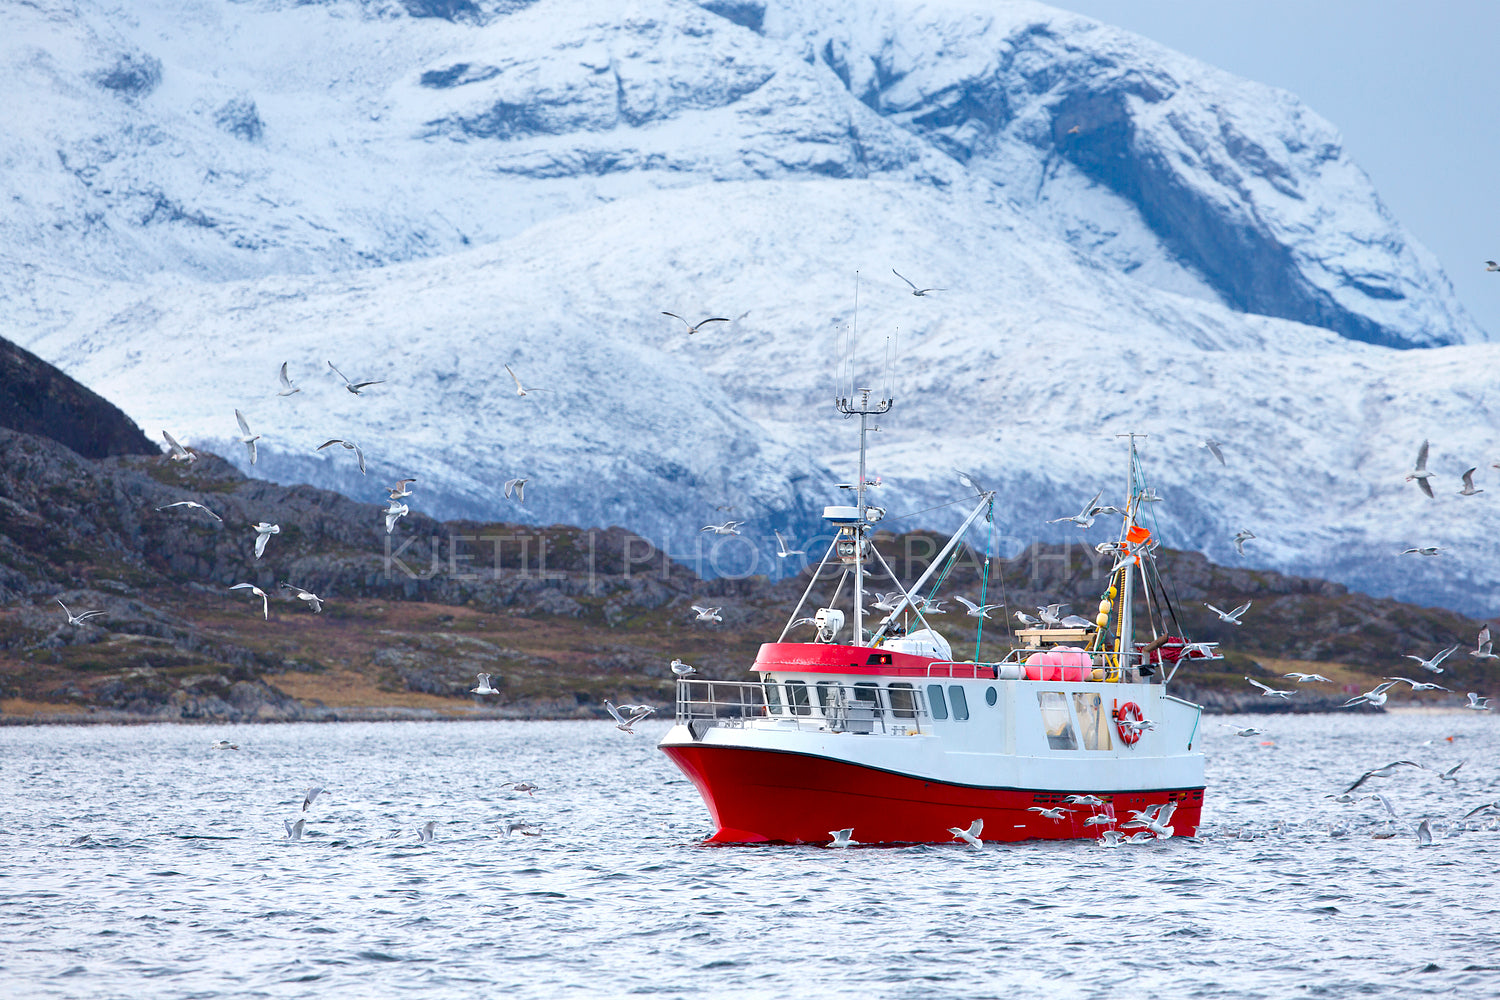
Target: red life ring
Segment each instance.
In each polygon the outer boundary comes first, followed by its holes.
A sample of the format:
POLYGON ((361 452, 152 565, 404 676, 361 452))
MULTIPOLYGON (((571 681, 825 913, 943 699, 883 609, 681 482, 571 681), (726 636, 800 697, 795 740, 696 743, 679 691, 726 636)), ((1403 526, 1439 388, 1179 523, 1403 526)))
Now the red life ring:
POLYGON ((1133 702, 1128 702, 1116 709, 1114 714, 1117 724, 1117 728, 1121 741, 1128 746, 1132 746, 1141 738, 1141 730, 1125 724, 1127 720, 1138 723, 1144 721, 1144 714, 1138 705, 1133 702))

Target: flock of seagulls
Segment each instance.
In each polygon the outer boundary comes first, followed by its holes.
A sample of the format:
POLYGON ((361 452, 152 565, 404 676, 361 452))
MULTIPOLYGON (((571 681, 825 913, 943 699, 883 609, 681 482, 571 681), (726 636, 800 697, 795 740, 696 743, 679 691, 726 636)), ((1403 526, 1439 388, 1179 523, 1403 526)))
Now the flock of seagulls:
MULTIPOLYGON (((1456 785, 1462 780, 1458 773, 1468 761, 1466 757, 1442 771, 1409 759, 1399 759, 1382 766, 1365 771, 1339 793, 1327 793, 1324 797, 1342 805, 1351 805, 1363 802, 1377 802, 1387 817, 1387 824, 1404 818, 1385 794, 1368 790, 1363 794, 1355 794, 1373 779, 1389 779, 1398 775, 1425 772, 1436 774, 1440 782, 1451 782, 1456 785)), ((1449 825, 1449 837, 1466 829, 1469 821, 1482 814, 1490 815, 1492 830, 1496 818, 1500 818, 1500 800, 1481 803, 1469 809, 1459 820, 1449 825)), ((1425 815, 1412 831, 1419 847, 1430 847, 1433 842, 1431 819, 1425 815)), ((1349 831, 1346 824, 1329 828, 1329 835, 1335 837, 1347 836, 1349 831)), ((1372 835, 1378 839, 1388 839, 1396 833, 1388 829, 1372 835)))

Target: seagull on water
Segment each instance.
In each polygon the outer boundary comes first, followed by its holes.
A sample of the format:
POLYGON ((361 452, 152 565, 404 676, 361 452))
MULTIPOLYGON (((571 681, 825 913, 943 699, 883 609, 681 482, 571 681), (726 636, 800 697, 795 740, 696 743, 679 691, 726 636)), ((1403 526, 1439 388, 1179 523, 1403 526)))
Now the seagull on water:
POLYGON ((773 529, 773 533, 776 537, 778 548, 777 554, 779 558, 786 558, 793 555, 798 555, 805 554, 805 549, 789 549, 784 538, 780 535, 779 531, 773 529))
POLYGON ((852 840, 853 828, 851 827, 835 831, 829 831, 830 835, 833 839, 828 846, 831 848, 846 848, 852 846, 859 846, 857 841, 852 840))
POLYGON ((304 832, 305 822, 305 818, 300 818, 294 823, 288 820, 284 820, 284 824, 287 832, 287 838, 293 841, 300 841, 304 832))
POLYGON ((695 620, 699 621, 722 622, 722 618, 721 614, 722 608, 711 608, 692 604, 691 608, 696 614, 695 620))
POLYGON ((1403 550, 1399 555, 1414 554, 1430 557, 1440 554, 1441 548, 1437 546, 1422 546, 1420 547, 1411 547, 1403 550))
POLYGON ((387 533, 391 534, 397 521, 409 513, 409 505, 392 501, 388 507, 383 513, 387 533))
POLYGON ((1061 806, 1049 808, 1037 806, 1029 807, 1027 811, 1035 812, 1039 814, 1039 818, 1046 818, 1055 821, 1059 821, 1068 818, 1068 814, 1061 806))
POLYGON ((947 290, 942 288, 923 288, 919 289, 917 285, 898 272, 893 268, 892 270, 895 275, 910 286, 913 295, 919 297, 925 296, 928 292, 947 290))
POLYGON ((257 534, 254 547, 255 555, 257 559, 261 558, 268 542, 270 535, 279 534, 281 530, 279 525, 262 521, 252 526, 257 534))
POLYGON ((699 532, 706 531, 710 531, 718 535, 741 535, 737 528, 746 522, 730 520, 721 525, 708 525, 701 528, 699 532))
POLYGON ((295 387, 288 375, 288 362, 283 362, 279 371, 279 379, 282 389, 276 394, 283 397, 292 395, 301 391, 300 387, 295 387))
POLYGON ((169 448, 168 456, 170 460, 190 463, 196 460, 197 454, 187 450, 167 431, 163 430, 162 435, 169 448))
POLYGON ((82 626, 89 623, 90 619, 95 617, 104 615, 105 611, 99 610, 84 611, 75 616, 60 599, 54 599, 63 609, 67 618, 67 624, 75 626, 82 626))
POLYGON ((222 523, 223 519, 208 507, 196 501, 188 500, 184 500, 174 502, 154 508, 158 512, 177 507, 195 508, 203 511, 216 520, 222 523))
POLYGON ((1376 707, 1383 706, 1388 699, 1388 690, 1396 685, 1397 681, 1388 681, 1376 687, 1372 691, 1360 694, 1344 703, 1341 707, 1352 707, 1362 704, 1369 704, 1376 707))
POLYGON ((523 821, 506 820, 501 823, 500 830, 501 836, 508 837, 513 831, 529 836, 534 836, 540 833, 540 826, 523 821))
POLYGON ((1255 535, 1247 529, 1242 529, 1235 534, 1231 540, 1240 556, 1244 556, 1244 543, 1249 540, 1256 539, 1255 535))
POLYGON ((351 450, 355 452, 359 469, 362 474, 367 474, 365 458, 362 449, 355 443, 342 439, 329 439, 314 450, 320 451, 336 444, 340 445, 347 450, 351 450))
POLYGON ((305 812, 316 800, 324 790, 323 786, 315 785, 311 785, 306 792, 301 811, 305 812))
POLYGON ((679 677, 686 677, 696 673, 696 668, 683 662, 680 658, 675 658, 670 662, 669 666, 673 674, 679 677))
POLYGON ((1480 696, 1474 692, 1467 692, 1468 703, 1463 707, 1467 709, 1482 711, 1490 711, 1489 698, 1480 696))
POLYGON ((1207 449, 1222 465, 1226 464, 1221 448, 1220 443, 1211 439, 1206 439, 1200 442, 1200 446, 1207 449))
POLYGON ((470 689, 470 693, 481 695, 497 694, 499 693, 490 683, 491 674, 487 673, 477 673, 477 680, 478 682, 476 688, 470 689))
POLYGON ((1372 778, 1382 778, 1391 777, 1395 772, 1396 768, 1403 766, 1415 767, 1421 770, 1426 770, 1423 766, 1415 762, 1402 759, 1390 763, 1381 767, 1367 771, 1343 791, 1345 795, 1362 786, 1365 782, 1372 778))
POLYGON ((505 482, 503 488, 503 494, 505 498, 510 498, 513 492, 518 503, 524 503, 524 489, 530 478, 513 478, 505 482))
POLYGON ((331 361, 327 361, 328 368, 344 383, 344 387, 352 394, 361 395, 363 389, 369 386, 384 383, 385 380, 369 380, 353 382, 346 377, 331 361))
POLYGON ((320 613, 322 609, 322 599, 317 595, 289 583, 283 582, 280 587, 293 593, 296 598, 308 603, 313 613, 320 613))
POLYGON ((267 595, 263 590, 251 583, 241 583, 230 586, 231 590, 248 589, 253 595, 261 598, 263 603, 263 619, 269 620, 268 599, 267 595))
POLYGON ((1476 650, 1469 651, 1469 656, 1481 659, 1500 659, 1500 656, 1492 652, 1492 641, 1489 626, 1484 624, 1478 634, 1476 650))
POLYGON ((1429 454, 1429 440, 1423 440, 1418 452, 1415 465, 1411 472, 1405 477, 1405 481, 1416 481, 1419 487, 1429 498, 1433 498, 1434 494, 1429 480, 1433 475, 1426 467, 1429 454))
POLYGON ((1433 690, 1451 691, 1451 689, 1435 683, 1414 681, 1410 679, 1402 677, 1385 677, 1386 680, 1408 683, 1413 692, 1433 690))
POLYGON ((1417 828, 1415 834, 1419 847, 1428 847, 1432 845, 1433 841, 1429 820, 1424 819, 1417 828))
POLYGON ((1443 669, 1438 665, 1448 656, 1460 647, 1455 645, 1428 659, 1412 654, 1403 654, 1405 658, 1413 659, 1425 669, 1434 673, 1442 673, 1443 669))
POLYGON ((980 836, 984 823, 982 819, 975 819, 967 829, 956 828, 948 828, 948 832, 955 838, 963 841, 976 849, 983 848, 983 842, 980 836))
POLYGON ((433 841, 435 824, 436 825, 435 821, 429 821, 415 831, 420 843, 426 844, 433 841))
POLYGON ((703 325, 714 322, 729 322, 730 320, 725 317, 711 317, 700 320, 697 324, 692 324, 683 317, 672 312, 662 311, 662 314, 678 319, 686 325, 688 335, 692 335, 698 332, 703 325))
POLYGON ((1003 608, 1003 604, 978 605, 959 595, 955 595, 955 599, 965 606, 968 616, 988 619, 990 611, 1003 608))
POLYGON ((1328 683, 1332 683, 1331 679, 1319 674, 1314 673, 1312 674, 1296 672, 1287 672, 1282 675, 1293 679, 1298 683, 1317 682, 1328 683))
POLYGON ((211 749, 218 750, 238 750, 239 746, 226 739, 222 739, 211 744, 211 749))
POLYGON ((1285 690, 1272 688, 1252 678, 1245 676, 1245 679, 1253 686, 1259 689, 1263 692, 1263 696, 1273 696, 1288 699, 1292 697, 1297 692, 1294 690, 1285 690))
POLYGON ((616 722, 616 728, 628 734, 634 734, 633 725, 654 713, 654 709, 647 708, 643 711, 638 711, 629 716, 624 715, 618 708, 606 700, 604 704, 607 710, 616 722))
POLYGON ((406 478, 398 481, 394 487, 386 487, 389 499, 393 501, 400 500, 413 494, 409 485, 418 481, 416 478, 406 478))
POLYGON ((1222 621, 1234 624, 1238 626, 1244 624, 1239 619, 1250 607, 1252 602, 1248 600, 1245 604, 1237 608, 1231 612, 1226 612, 1204 601, 1204 606, 1208 608, 1216 614, 1222 621))
POLYGON ((1484 491, 1482 488, 1475 488, 1473 481, 1474 474, 1477 470, 1477 467, 1468 469, 1462 476, 1463 486, 1462 490, 1456 491, 1457 495, 1466 496, 1471 496, 1484 491))

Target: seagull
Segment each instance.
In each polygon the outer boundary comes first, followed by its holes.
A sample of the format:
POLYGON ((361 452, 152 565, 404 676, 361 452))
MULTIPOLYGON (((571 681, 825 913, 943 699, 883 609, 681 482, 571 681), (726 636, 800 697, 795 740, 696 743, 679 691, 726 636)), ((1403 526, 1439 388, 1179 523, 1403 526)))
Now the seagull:
POLYGON ((1018 611, 1013 613, 1013 616, 1025 626, 1034 626, 1043 624, 1040 619, 1028 615, 1023 612, 1018 611))
POLYGON ((1478 813, 1490 810, 1500 810, 1500 800, 1496 800, 1495 802, 1487 803, 1481 805, 1469 811, 1463 818, 1466 819, 1478 813))
POLYGON ((859 846, 857 841, 851 840, 854 828, 851 827, 835 831, 829 831, 830 835, 834 839, 828 846, 831 848, 846 848, 852 846, 859 846))
POLYGON ((1415 836, 1419 847, 1428 847, 1432 845, 1433 841, 1430 825, 1428 820, 1424 819, 1417 828, 1415 836))
POLYGON ((1065 797, 1064 802, 1074 804, 1088 806, 1092 808, 1103 806, 1105 803, 1103 799, 1097 796, 1090 794, 1071 794, 1065 797))
POLYGON ((238 750, 239 746, 226 739, 221 739, 210 745, 212 750, 238 750))
POLYGON ((274 524, 262 521, 252 526, 257 533, 254 549, 256 559, 261 558, 266 547, 270 535, 279 534, 281 529, 278 524, 274 524))
POLYGON ((1219 724, 1234 731, 1235 736, 1248 738, 1267 734, 1267 730, 1261 728, 1253 727, 1238 728, 1232 725, 1221 723, 1219 724))
POLYGON ((1100 839, 1097 842, 1100 846, 1110 848, 1116 848, 1124 845, 1128 841, 1124 834, 1117 830, 1110 829, 1102 831, 1100 839))
POLYGON ((409 507, 405 504, 392 501, 384 513, 385 524, 387 533, 391 534, 398 519, 409 514, 409 507))
POLYGON ((779 532, 773 529, 773 533, 776 538, 778 546, 777 556, 783 559, 793 555, 798 555, 805 554, 805 549, 791 549, 787 548, 786 542, 779 532))
POLYGON ((1451 689, 1435 683, 1423 682, 1414 681, 1410 679, 1402 677, 1385 677, 1386 680, 1408 683, 1413 692, 1433 690, 1451 691, 1451 689))
POLYGON ((971 476, 959 470, 954 470, 961 484, 969 488, 974 490, 977 495, 984 495, 987 491, 971 476))
POLYGON ((956 828, 948 828, 948 832, 956 839, 961 840, 975 848, 982 848, 983 843, 980 837, 984 824, 983 819, 975 819, 967 829, 956 828))
POLYGON ((1479 631, 1477 639, 1477 648, 1467 655, 1481 659, 1500 659, 1492 650, 1492 641, 1489 627, 1485 625, 1479 631))
POLYGON ((1134 720, 1125 718, 1118 720, 1118 724, 1123 727, 1130 730, 1137 735, 1147 730, 1153 730, 1157 727, 1154 721, 1148 719, 1134 720))
POLYGON ((1212 455, 1220 461, 1221 465, 1227 464, 1222 453, 1220 443, 1211 439, 1205 439, 1200 444, 1200 446, 1209 450, 1212 455))
POLYGON ((691 608, 696 614, 695 620, 700 621, 722 622, 721 614, 722 608, 712 608, 695 605, 691 608))
POLYGON ((1456 772, 1465 764, 1467 759, 1464 759, 1447 770, 1439 773, 1440 780, 1444 780, 1457 781, 1456 772))
POLYGON ((1460 647, 1455 645, 1428 659, 1412 654, 1403 654, 1405 658, 1413 659, 1426 669, 1434 673, 1442 673, 1444 669, 1437 665, 1460 647))
POLYGON ((1298 683, 1317 682, 1328 683, 1332 683, 1331 679, 1319 674, 1312 674, 1296 672, 1283 673, 1283 676, 1292 678, 1298 683))
POLYGON ((513 832, 518 832, 524 835, 537 835, 541 828, 533 824, 522 821, 505 820, 501 823, 500 832, 502 836, 507 837, 513 832))
POLYGON ((1294 690, 1282 690, 1272 688, 1247 676, 1244 678, 1251 684, 1262 691, 1264 696, 1274 696, 1286 699, 1290 698, 1297 692, 1294 690))
POLYGON ((1083 508, 1080 513, 1075 515, 1049 520, 1045 523, 1071 522, 1078 525, 1085 530, 1093 525, 1095 518, 1095 506, 1102 492, 1102 488, 1083 508))
POLYGON ((362 474, 367 474, 365 460, 362 449, 355 443, 342 439, 330 439, 317 447, 315 450, 320 451, 336 444, 340 445, 347 450, 352 450, 355 452, 359 469, 362 474))
POLYGON ((1237 608, 1232 612, 1226 612, 1204 601, 1204 606, 1208 608, 1216 614, 1222 621, 1238 625, 1244 624, 1239 619, 1249 608, 1252 602, 1248 601, 1245 604, 1237 608))
POLYGON ((287 838, 293 841, 300 841, 304 832, 305 822, 305 818, 300 818, 294 823, 288 820, 284 820, 284 824, 287 832, 287 838))
POLYGON ((737 530, 739 526, 745 523, 744 521, 736 521, 730 520, 721 525, 710 525, 702 527, 699 532, 710 531, 718 535, 740 535, 741 533, 737 530))
POLYGON ((1395 769, 1400 766, 1409 766, 1424 769, 1422 765, 1412 761, 1401 759, 1380 767, 1366 772, 1343 791, 1345 795, 1362 786, 1368 779, 1390 777, 1395 773, 1395 769))
POLYGON ((1054 604, 1043 607, 1039 606, 1037 609, 1039 613, 1041 623, 1048 627, 1060 626, 1062 609, 1068 606, 1064 604, 1054 604))
POLYGON ((1416 480, 1420 489, 1430 498, 1434 497, 1432 488, 1428 480, 1434 475, 1426 469, 1429 452, 1429 440, 1424 440, 1419 449, 1413 470, 1405 478, 1406 482, 1416 480))
POLYGON ((978 605, 959 595, 955 595, 955 599, 967 608, 967 616, 988 619, 990 611, 1003 608, 1003 604, 978 605))
POLYGON ((1372 691, 1360 694, 1344 703, 1341 707, 1351 707, 1362 704, 1368 704, 1379 707, 1385 704, 1388 699, 1387 691, 1398 682, 1388 681, 1376 687, 1372 691))
POLYGON ((420 843, 426 844, 432 842, 434 834, 433 832, 436 825, 434 821, 429 821, 415 831, 417 835, 420 843))
POLYGON ((1462 707, 1468 709, 1482 711, 1490 711, 1492 707, 1488 704, 1489 698, 1480 696, 1474 692, 1467 692, 1468 704, 1462 707))
POLYGON ((322 609, 322 599, 317 595, 285 582, 280 585, 282 589, 293 592, 295 597, 308 603, 313 613, 320 613, 322 609))
POLYGON ((470 689, 470 693, 474 693, 480 695, 486 695, 499 693, 490 683, 491 674, 487 673, 479 673, 477 676, 478 683, 475 689, 470 689))
POLYGON ((508 364, 503 366, 511 377, 516 386, 518 396, 526 396, 528 393, 536 391, 548 391, 534 387, 529 389, 523 386, 520 380, 508 364))
POLYGON ((1060 625, 1066 628, 1093 628, 1096 623, 1088 620, 1080 616, 1071 614, 1061 619, 1060 625))
POLYGON ((663 311, 662 314, 678 319, 686 325, 688 335, 692 335, 698 332, 703 325, 713 322, 729 322, 730 320, 725 317, 711 317, 701 320, 696 324, 691 324, 684 318, 674 313, 663 311))
POLYGON ((1083 821, 1083 825, 1087 826, 1092 825, 1112 825, 1115 821, 1114 817, 1107 814, 1101 813, 1087 818, 1083 821))
POLYGON ((1081 133, 1081 125, 1075 124, 1068 130, 1066 134, 1070 135, 1079 134, 1081 133))
POLYGON ((301 391, 300 387, 295 387, 291 381, 288 374, 288 362, 283 362, 279 371, 279 380, 283 388, 276 394, 283 397, 292 395, 301 391))
POLYGON ((1061 806, 1050 808, 1046 808, 1038 806, 1029 807, 1027 811, 1035 812, 1039 814, 1039 818, 1046 818, 1055 821, 1059 821, 1068 818, 1068 814, 1061 806))
POLYGON ((1486 271, 1500 271, 1500 264, 1493 260, 1486 260, 1486 271))
POLYGON ((518 503, 524 503, 524 491, 525 485, 529 482, 529 478, 516 478, 505 481, 503 488, 503 494, 505 498, 510 498, 513 492, 518 503))
POLYGON ((604 704, 607 710, 616 722, 616 728, 626 733, 634 735, 633 725, 650 715, 655 710, 649 709, 638 711, 628 717, 622 713, 618 708, 606 700, 604 704))
POLYGON ((1249 540, 1257 538, 1254 534, 1246 529, 1242 529, 1234 535, 1231 540, 1235 547, 1238 554, 1244 556, 1244 543, 1249 540))
POLYGON ((261 589, 253 584, 249 583, 240 583, 231 586, 229 589, 248 589, 253 595, 261 598, 263 602, 263 616, 265 620, 269 620, 268 599, 266 593, 261 589))
POLYGON ((303 813, 315 802, 317 798, 324 790, 323 786, 313 785, 307 789, 302 807, 303 813))
POLYGON ((54 599, 63 609, 67 618, 67 624, 75 626, 82 626, 88 623, 92 618, 104 615, 104 611, 99 610, 85 611, 75 616, 60 599, 54 599))
POLYGON ((1436 556, 1441 552, 1441 548, 1437 546, 1424 546, 1422 547, 1413 547, 1402 550, 1400 555, 1413 554, 1417 554, 1423 556, 1436 556))
POLYGON ((916 284, 912 282, 904 276, 900 275, 893 267, 892 272, 911 287, 913 296, 921 297, 932 291, 942 291, 947 289, 939 288, 927 288, 919 289, 916 284))
POLYGON ((1168 802, 1153 818, 1145 821, 1145 827, 1159 839, 1169 839, 1174 835, 1175 829, 1168 824, 1177 806, 1177 802, 1168 802))
POLYGON ((524 792, 530 796, 536 791, 537 786, 527 781, 508 783, 511 790, 518 792, 524 792))
POLYGON ((158 512, 177 507, 184 507, 200 509, 216 520, 222 523, 223 518, 218 515, 206 506, 196 501, 188 500, 183 500, 174 502, 155 508, 158 512))
POLYGON ((331 361, 327 361, 328 368, 343 381, 345 388, 351 393, 357 395, 361 395, 363 389, 372 385, 381 384, 386 380, 369 380, 357 382, 351 382, 331 361))
POLYGON ((902 595, 898 593, 882 594, 878 593, 872 607, 876 609, 888 612, 895 612, 902 595))
POLYGON ((400 479, 394 487, 386 487, 390 501, 399 500, 412 495, 409 485, 418 481, 414 478, 400 479))
POLYGON ((167 431, 163 430, 162 435, 169 447, 168 456, 170 460, 190 463, 196 460, 197 455, 187 450, 167 431))
POLYGON ((1482 488, 1475 488, 1473 481, 1474 474, 1477 470, 1477 467, 1468 469, 1462 476, 1463 486, 1461 490, 1457 491, 1457 495, 1466 496, 1471 496, 1484 491, 1482 488))
POLYGON ((686 664, 679 658, 675 658, 670 662, 669 666, 673 674, 679 677, 686 677, 696 673, 696 667, 686 664))

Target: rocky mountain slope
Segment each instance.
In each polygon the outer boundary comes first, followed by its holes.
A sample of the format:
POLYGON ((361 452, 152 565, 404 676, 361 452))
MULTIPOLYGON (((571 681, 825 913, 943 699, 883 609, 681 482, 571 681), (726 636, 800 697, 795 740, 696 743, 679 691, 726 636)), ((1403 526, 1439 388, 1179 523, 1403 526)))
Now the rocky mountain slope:
MULTIPOLYGON (((807 539, 831 483, 850 476, 852 436, 826 413, 859 304, 859 381, 892 382, 899 400, 875 447, 893 515, 951 501, 955 465, 1002 489, 1007 547, 1072 536, 1048 525, 1119 475, 1118 431, 1144 431, 1166 539, 1229 562, 1234 531, 1255 531, 1245 563, 1490 615, 1497 576, 1491 495, 1456 499, 1457 474, 1490 458, 1493 348, 1460 308, 1436 264, 1390 216, 1329 125, 1290 96, 1222 73, 1126 33, 1041 5, 884 1, 854 9, 813 0, 644 0, 623 14, 552 2, 254 4, 222 7, 170 0, 131 9, 49 0, 23 9, 0 46, 10 107, 26 108, 5 161, 20 193, 0 209, 0 285, 19 340, 119 402, 154 435, 164 427, 262 477, 357 492, 366 487, 345 454, 314 451, 331 436, 359 441, 378 476, 419 475, 437 517, 629 527, 674 553, 694 552, 701 526, 733 504, 755 546, 735 566, 765 569, 777 531, 807 539), (1446 485, 1431 502, 1400 480, 1425 437, 1446 485), (236 406, 263 436, 255 467, 234 441, 236 406), (387 380, 358 398, 328 376, 329 359, 352 376, 387 380), (731 318, 690 336, 661 310, 731 318), (526 505, 507 504, 496 485, 517 475, 532 478, 526 505), (285 359, 304 392, 277 399, 274 370, 285 359), (944 291, 913 298, 891 269, 944 291), (1446 549, 1436 561, 1395 555, 1418 543, 1446 549), (546 391, 518 397, 504 365, 546 391), (1226 467, 1198 446, 1206 436, 1225 443, 1226 467)), ((951 528, 951 507, 894 526, 951 528)))

